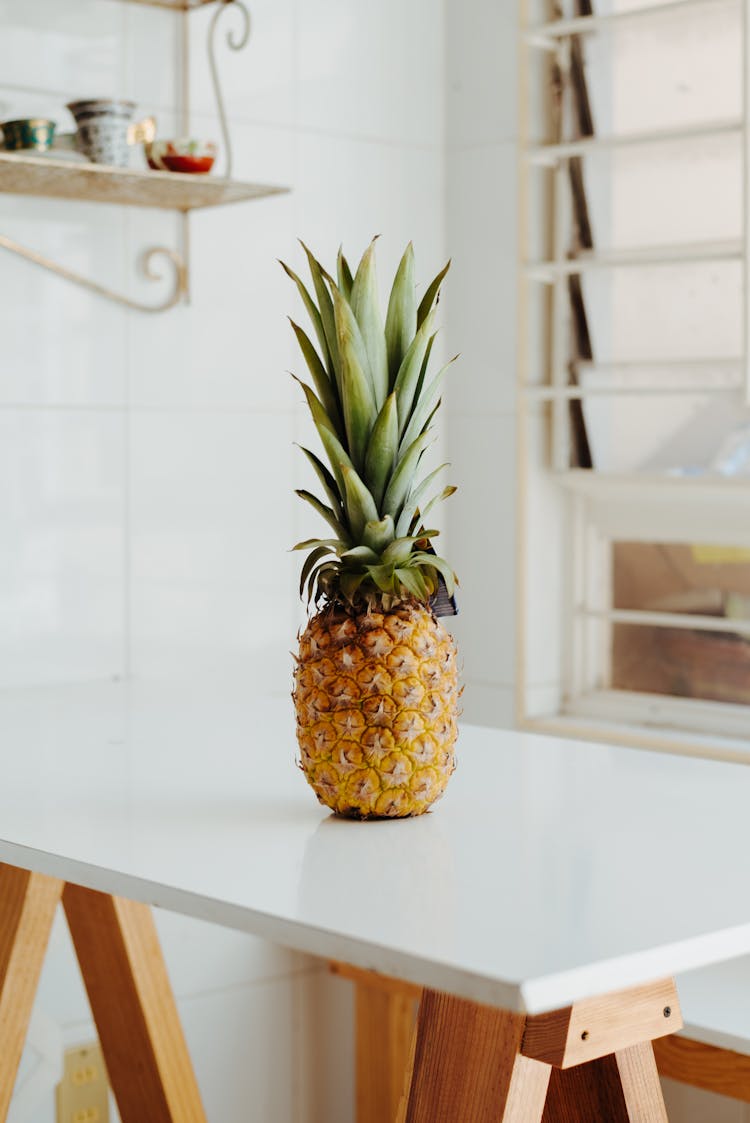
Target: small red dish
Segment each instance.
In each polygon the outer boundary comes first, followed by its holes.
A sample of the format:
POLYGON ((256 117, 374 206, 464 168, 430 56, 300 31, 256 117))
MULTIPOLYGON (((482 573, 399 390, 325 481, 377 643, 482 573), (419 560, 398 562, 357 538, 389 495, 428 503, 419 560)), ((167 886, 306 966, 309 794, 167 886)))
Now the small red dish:
POLYGON ((207 174, 212 170, 217 154, 217 145, 209 141, 202 141, 190 138, 180 139, 155 140, 144 144, 144 151, 149 167, 155 170, 186 174, 207 174))
POLYGON ((196 155, 173 155, 165 153, 161 158, 163 165, 171 172, 191 174, 205 174, 211 171, 215 160, 213 155, 200 156, 196 155))

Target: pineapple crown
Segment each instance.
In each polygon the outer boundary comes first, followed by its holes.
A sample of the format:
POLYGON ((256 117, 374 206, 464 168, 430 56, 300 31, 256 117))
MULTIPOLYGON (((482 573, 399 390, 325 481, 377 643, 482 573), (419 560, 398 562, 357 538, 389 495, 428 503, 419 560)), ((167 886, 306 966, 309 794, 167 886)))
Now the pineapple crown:
POLYGON ((301 571, 300 594, 315 601, 355 608, 378 605, 388 609, 407 599, 429 603, 437 592, 441 576, 451 596, 457 579, 447 562, 435 554, 430 541, 439 532, 424 528, 427 515, 434 505, 457 490, 449 486, 433 494, 434 481, 446 463, 420 479, 419 468, 432 434, 432 422, 440 403, 441 386, 452 361, 428 378, 428 364, 436 334, 434 323, 440 288, 451 262, 435 278, 417 304, 412 244, 407 245, 395 276, 383 325, 377 288, 374 238, 353 274, 340 249, 335 281, 304 244, 316 300, 295 271, 280 263, 299 291, 317 339, 318 350, 301 326, 290 320, 315 389, 299 379, 330 468, 313 451, 303 448, 329 503, 303 489, 296 492, 325 519, 334 537, 301 541, 293 549, 309 552, 301 571))

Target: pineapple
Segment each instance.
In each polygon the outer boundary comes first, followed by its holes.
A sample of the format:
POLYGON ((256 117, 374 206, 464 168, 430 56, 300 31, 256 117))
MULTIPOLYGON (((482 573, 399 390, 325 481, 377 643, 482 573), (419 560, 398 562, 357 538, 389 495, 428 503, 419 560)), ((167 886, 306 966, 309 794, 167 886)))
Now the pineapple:
POLYGON ((455 643, 432 612, 441 582, 451 596, 456 578, 446 561, 434 553, 426 518, 435 503, 456 491, 450 486, 432 495, 436 477, 445 464, 420 479, 420 466, 433 432, 431 427, 449 363, 432 376, 428 372, 440 286, 449 268, 445 266, 416 303, 413 248, 409 244, 396 271, 384 325, 378 301, 373 240, 353 274, 340 250, 335 280, 305 247, 316 299, 295 272, 282 265, 298 289, 311 322, 318 348, 299 324, 291 322, 313 385, 300 382, 329 465, 308 449, 302 450, 315 472, 327 502, 304 490, 296 492, 328 523, 329 537, 303 541, 294 548, 307 552, 299 588, 317 608, 300 638, 294 693, 301 768, 321 803, 343 816, 359 818, 404 817, 423 813, 443 792, 455 766, 454 747, 457 735, 458 676, 455 643))

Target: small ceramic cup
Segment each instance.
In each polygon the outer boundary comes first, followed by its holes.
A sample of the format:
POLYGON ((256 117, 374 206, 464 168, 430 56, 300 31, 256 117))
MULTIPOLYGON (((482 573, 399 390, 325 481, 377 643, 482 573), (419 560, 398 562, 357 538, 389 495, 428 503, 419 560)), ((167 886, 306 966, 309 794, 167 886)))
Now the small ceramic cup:
POLYGON ((56 123, 52 120, 41 118, 28 118, 3 122, 0 126, 3 134, 3 144, 6 151, 33 150, 46 153, 52 146, 55 133, 56 123))
POLYGON ((128 129, 135 110, 135 103, 128 101, 102 98, 77 101, 67 105, 77 124, 77 149, 93 162, 118 167, 127 167, 129 163, 128 129))

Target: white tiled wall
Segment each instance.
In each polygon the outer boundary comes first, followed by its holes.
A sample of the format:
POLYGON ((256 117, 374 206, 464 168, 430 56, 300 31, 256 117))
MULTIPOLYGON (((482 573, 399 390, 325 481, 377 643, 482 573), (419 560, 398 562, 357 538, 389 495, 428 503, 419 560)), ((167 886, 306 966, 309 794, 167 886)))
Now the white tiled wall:
POLYGON ((453 265, 446 293, 447 353, 462 353, 446 399, 448 411, 448 455, 459 491, 447 507, 449 553, 460 580, 460 615, 453 625, 464 663, 464 710, 466 719, 502 727, 514 724, 515 599, 514 582, 516 495, 515 451, 516 273, 516 6, 479 0, 448 0, 446 11, 446 108, 447 242, 453 265))
MULTIPOLYGON (((192 305, 152 317, 114 307, 3 252, 0 331, 0 687, 122 676, 234 675, 285 692, 289 684, 289 649, 299 620, 294 561, 286 551, 300 535, 304 514, 292 493, 305 475, 292 443, 303 431, 299 397, 287 372, 297 362, 285 316, 300 309, 276 257, 302 265, 298 234, 330 262, 341 240, 352 257, 379 233, 381 280, 392 270, 407 240, 414 239, 422 278, 437 272, 445 256, 444 63, 442 8, 431 0, 252 0, 253 34, 246 52, 234 55, 219 44, 237 177, 291 185, 290 195, 198 214, 192 220, 192 305)), ((163 915, 158 919, 211 1123, 349 1123, 352 1117, 351 1006, 347 984, 331 979, 315 963, 239 935, 163 915)), ((0 0, 0 119, 48 113, 69 129, 64 103, 78 96, 121 95, 137 100, 140 114, 155 113, 163 136, 175 131, 176 17, 160 9, 101 0, 0 0)), ((138 276, 135 262, 144 247, 177 245, 178 220, 169 213, 0 196, 0 230, 100 282, 148 302, 167 290, 138 276)), ((11 1123, 50 1123, 60 1046, 92 1036, 85 1001, 63 924, 59 924, 46 968, 11 1123)), ((205 60, 205 33, 213 8, 191 15, 193 133, 218 137, 205 60)), ((230 10, 221 17, 228 30, 237 17, 230 10)))

